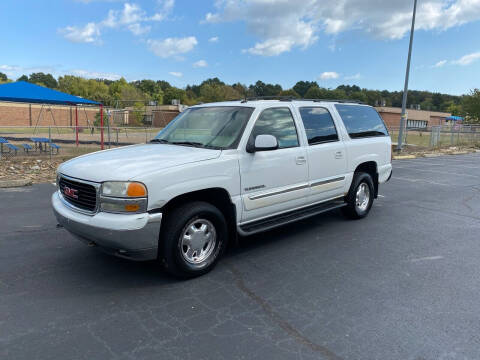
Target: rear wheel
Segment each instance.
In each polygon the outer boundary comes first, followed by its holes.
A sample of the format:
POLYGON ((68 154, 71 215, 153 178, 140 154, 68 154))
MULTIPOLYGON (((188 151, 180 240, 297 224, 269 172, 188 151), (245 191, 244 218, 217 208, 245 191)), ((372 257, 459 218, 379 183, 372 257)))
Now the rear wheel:
POLYGON ((349 218, 354 219, 359 219, 367 216, 373 204, 374 198, 374 186, 372 178, 368 173, 358 172, 360 173, 355 173, 350 190, 346 198, 347 206, 342 208, 343 213, 349 218))
POLYGON ((228 233, 225 219, 221 212, 214 206, 205 202, 192 202, 173 209, 166 217, 164 225, 161 230, 159 249, 160 249, 159 257, 167 271, 176 277, 189 278, 202 275, 209 271, 215 266, 224 250, 227 242, 228 233))

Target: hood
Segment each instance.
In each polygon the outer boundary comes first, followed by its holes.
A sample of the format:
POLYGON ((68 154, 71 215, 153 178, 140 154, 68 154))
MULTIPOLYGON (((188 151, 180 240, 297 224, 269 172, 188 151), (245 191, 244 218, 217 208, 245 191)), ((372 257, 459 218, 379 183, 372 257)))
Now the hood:
POLYGON ((207 149, 193 147, 163 144, 145 144, 124 147, 115 149, 102 151, 78 157, 61 164, 58 171, 63 174, 76 178, 97 182, 110 181, 127 181, 144 173, 180 165, 217 158, 221 155, 221 150, 207 149))

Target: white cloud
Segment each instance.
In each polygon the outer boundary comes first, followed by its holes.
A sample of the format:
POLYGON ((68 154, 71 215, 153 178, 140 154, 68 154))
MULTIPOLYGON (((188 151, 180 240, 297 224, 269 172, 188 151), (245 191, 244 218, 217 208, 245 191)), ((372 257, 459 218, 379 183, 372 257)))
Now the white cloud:
POLYGON ((0 65, 0 70, 7 72, 12 72, 21 70, 21 68, 17 66, 7 65, 0 65))
POLYGON ((219 41, 219 37, 217 36, 216 36, 209 38, 209 40, 207 41, 214 43, 219 41))
POLYGON ((160 12, 155 13, 150 19, 150 20, 155 21, 161 21, 165 19, 171 12, 173 9, 175 2, 175 0, 159 0, 158 2, 161 9, 160 12))
POLYGON ((79 43, 93 43, 99 41, 100 33, 100 29, 98 25, 94 23, 89 23, 82 27, 68 26, 58 31, 68 40, 72 42, 79 43))
POLYGON ((324 80, 338 79, 340 75, 336 72, 323 72, 319 77, 319 79, 324 80))
POLYGON ((434 68, 438 68, 442 67, 447 64, 447 60, 440 60, 442 61, 438 61, 435 65, 433 65, 434 68))
POLYGON ((220 14, 213 14, 209 12, 209 13, 206 14, 205 18, 205 22, 216 23, 214 22, 219 22, 221 21, 221 17, 220 14))
POLYGON ((344 79, 347 80, 357 80, 361 79, 361 75, 362 74, 358 73, 350 76, 345 76, 344 79))
POLYGON ((193 67, 196 68, 207 67, 208 65, 208 63, 204 60, 200 60, 198 61, 194 63, 193 62, 193 67))
POLYGON ((29 74, 38 72, 51 73, 55 77, 66 75, 73 75, 82 77, 87 78, 92 78, 94 79, 98 78, 112 80, 117 80, 121 78, 121 76, 114 73, 93 71, 81 69, 64 69, 60 66, 61 67, 53 66, 30 66, 26 67, 14 65, 7 65, 3 64, 5 65, 0 65, 0 71, 5 72, 9 77, 14 78, 18 78, 19 76, 24 74, 28 76, 29 74))
POLYGON ((196 38, 192 36, 188 37, 182 38, 168 38, 161 40, 155 40, 149 39, 147 42, 151 51, 157 56, 162 58, 166 58, 183 54, 190 52, 198 43, 196 38))
POLYGON ((150 32, 151 28, 152 27, 148 25, 144 26, 140 25, 142 24, 136 23, 128 26, 128 29, 135 35, 139 36, 143 34, 150 32))
POLYGON ((59 30, 67 40, 74 42, 83 42, 87 43, 98 42, 100 37, 101 28, 125 28, 132 32, 135 36, 140 36, 150 32, 151 26, 144 23, 164 20, 171 12, 174 6, 174 0, 158 0, 158 7, 161 10, 151 16, 137 4, 127 2, 123 4, 123 9, 119 10, 110 9, 104 20, 98 23, 90 22, 84 26, 68 26, 59 30))
POLYGON ((112 73, 100 72, 91 71, 79 69, 78 69, 70 71, 72 74, 78 76, 86 78, 97 79, 101 79, 114 80, 112 81, 118 80, 122 77, 121 76, 117 74, 112 73))
POLYGON ((182 77, 183 75, 183 73, 181 72, 175 72, 171 71, 173 72, 169 72, 169 74, 175 77, 182 77))
MULTIPOLYGON (((289 51, 295 47, 306 48, 312 45, 317 39, 319 33, 334 34, 353 29, 363 31, 378 38, 389 39, 398 39, 404 37, 410 30, 413 2, 403 0, 307 0, 303 1, 275 0, 245 0, 241 1, 227 0, 220 0, 216 2, 217 11, 205 14, 204 22, 211 23, 240 21, 245 23, 248 31, 261 40, 245 51, 252 54, 269 56, 276 55, 289 51)), ((420 30, 444 30, 470 22, 480 20, 480 0, 424 0, 418 4, 416 28, 420 30)))
POLYGON ((452 62, 455 64, 464 66, 469 65, 476 61, 480 59, 480 52, 476 52, 471 54, 466 55, 455 61, 452 62))

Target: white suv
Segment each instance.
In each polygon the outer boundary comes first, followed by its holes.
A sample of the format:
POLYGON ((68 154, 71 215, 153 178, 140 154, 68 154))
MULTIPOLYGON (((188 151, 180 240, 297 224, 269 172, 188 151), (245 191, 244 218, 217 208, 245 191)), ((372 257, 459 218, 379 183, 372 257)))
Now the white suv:
POLYGON ((158 259, 170 273, 183 277, 192 277, 206 273, 215 265, 229 242, 239 235, 249 235, 340 207, 349 218, 359 219, 367 215, 378 193, 378 186, 391 177, 391 140, 383 121, 373 107, 350 102, 303 100, 247 100, 206 104, 190 107, 176 118, 149 143, 103 151, 82 156, 64 163, 58 169, 57 190, 52 197, 54 211, 59 223, 77 237, 114 255, 137 260, 158 259))

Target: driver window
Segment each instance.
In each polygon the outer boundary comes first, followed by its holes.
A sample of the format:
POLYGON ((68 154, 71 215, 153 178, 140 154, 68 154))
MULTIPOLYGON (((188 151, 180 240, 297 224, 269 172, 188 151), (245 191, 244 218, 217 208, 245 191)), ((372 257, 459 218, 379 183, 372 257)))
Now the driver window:
POLYGON ((262 112, 255 124, 250 137, 250 141, 254 141, 255 137, 259 135, 271 135, 275 136, 278 142, 279 148, 285 148, 298 147, 299 143, 295 124, 289 108, 269 108, 262 112))

